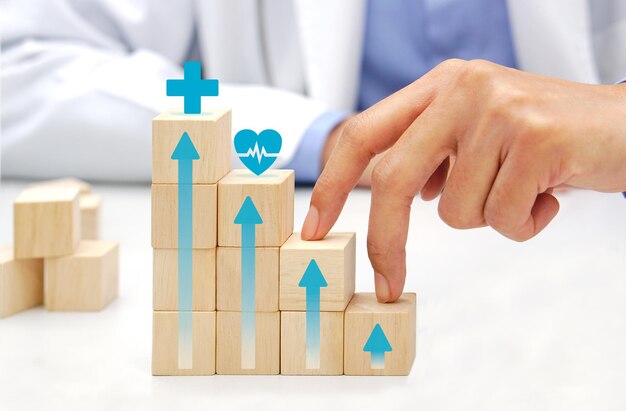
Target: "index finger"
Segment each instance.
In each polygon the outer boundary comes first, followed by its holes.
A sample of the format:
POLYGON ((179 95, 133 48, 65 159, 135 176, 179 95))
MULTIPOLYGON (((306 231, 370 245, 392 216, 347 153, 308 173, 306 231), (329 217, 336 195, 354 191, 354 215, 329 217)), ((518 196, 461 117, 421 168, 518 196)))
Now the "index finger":
POLYGON ((330 230, 336 221, 350 192, 356 185, 363 172, 373 157, 392 146, 409 126, 433 100, 443 75, 442 70, 433 70, 415 82, 381 101, 375 105, 359 114, 348 122, 314 188, 311 199, 310 208, 302 228, 301 237, 305 240, 318 240, 323 238, 330 230))

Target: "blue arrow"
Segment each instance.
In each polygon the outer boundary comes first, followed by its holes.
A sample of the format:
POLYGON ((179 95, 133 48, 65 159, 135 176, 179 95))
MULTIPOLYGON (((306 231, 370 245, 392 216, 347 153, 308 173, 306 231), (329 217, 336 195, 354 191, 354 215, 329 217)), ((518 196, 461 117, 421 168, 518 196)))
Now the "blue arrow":
POLYGON ((306 288, 306 369, 319 369, 320 365, 320 288, 328 285, 315 259, 311 259, 298 285, 306 288))
POLYGON ((178 313, 178 339, 178 368, 183 369, 192 369, 192 261, 192 226, 193 222, 192 209, 192 162, 200 158, 188 134, 184 131, 170 159, 178 161, 178 313))
POLYGON ((247 195, 234 221, 235 224, 241 225, 241 294, 241 304, 242 318, 241 322, 242 330, 241 336, 242 340, 241 347, 241 369, 255 369, 255 264, 256 260, 255 251, 256 244, 255 225, 264 223, 256 208, 251 198, 247 195))
POLYGON ((364 352, 371 352, 371 369, 384 369, 384 360, 385 352, 391 352, 392 348, 382 328, 378 322, 374 327, 363 349, 364 352))

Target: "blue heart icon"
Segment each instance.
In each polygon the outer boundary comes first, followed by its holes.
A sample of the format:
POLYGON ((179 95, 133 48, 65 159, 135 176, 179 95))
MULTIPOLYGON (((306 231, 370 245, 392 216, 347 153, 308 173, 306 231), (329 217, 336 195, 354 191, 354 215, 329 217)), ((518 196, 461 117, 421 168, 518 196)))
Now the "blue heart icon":
POLYGON ((258 134, 252 130, 248 129, 240 130, 235 136, 234 141, 235 150, 243 164, 251 171, 258 176, 264 172, 275 162, 282 145, 282 139, 280 134, 276 131, 272 129, 268 129, 264 130, 258 134))

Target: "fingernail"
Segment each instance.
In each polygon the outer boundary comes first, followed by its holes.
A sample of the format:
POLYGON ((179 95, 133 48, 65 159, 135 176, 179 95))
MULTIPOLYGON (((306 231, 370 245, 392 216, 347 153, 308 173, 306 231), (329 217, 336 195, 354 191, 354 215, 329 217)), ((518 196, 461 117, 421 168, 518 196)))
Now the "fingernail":
POLYGON ((317 231, 318 226, 319 222, 319 212, 315 206, 311 205, 308 212, 302 227, 301 236, 302 240, 310 240, 314 236, 317 231))
POLYGON ((383 275, 379 273, 375 273, 375 285, 377 300, 382 303, 388 302, 390 297, 390 292, 389 285, 387 279, 383 275))

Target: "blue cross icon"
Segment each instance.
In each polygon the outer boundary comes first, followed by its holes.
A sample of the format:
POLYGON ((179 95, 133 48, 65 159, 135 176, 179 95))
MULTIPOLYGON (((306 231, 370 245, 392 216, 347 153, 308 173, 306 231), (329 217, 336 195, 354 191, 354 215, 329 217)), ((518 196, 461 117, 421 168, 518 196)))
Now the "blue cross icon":
POLYGON ((184 62, 184 79, 168 79, 166 82, 166 92, 167 96, 184 96, 184 114, 201 114, 201 96, 217 96, 219 93, 219 81, 215 79, 202 80, 201 75, 201 62, 184 62))

